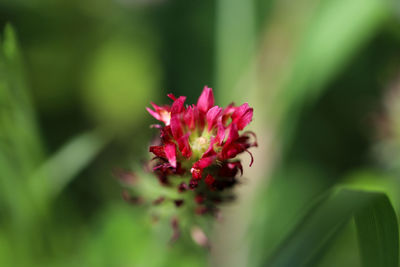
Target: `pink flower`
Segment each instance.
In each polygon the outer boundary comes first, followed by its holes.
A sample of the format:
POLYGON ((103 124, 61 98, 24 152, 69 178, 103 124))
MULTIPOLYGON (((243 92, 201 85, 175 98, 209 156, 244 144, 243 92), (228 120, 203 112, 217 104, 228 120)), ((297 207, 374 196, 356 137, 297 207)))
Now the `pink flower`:
MULTIPOLYGON (((248 152, 251 157, 251 165, 254 159, 248 149, 257 145, 254 133, 248 131, 240 133, 253 119, 253 109, 246 103, 239 106, 231 104, 225 108, 214 105, 214 97, 212 89, 205 86, 198 100, 196 105, 185 105, 186 97, 181 96, 177 98, 173 94, 168 95, 173 101, 172 105, 159 106, 152 103, 154 110, 147 108, 148 112, 164 125, 156 125, 160 130, 160 144, 155 146, 150 146, 149 151, 154 154, 156 162, 154 170, 163 185, 177 184, 176 191, 184 193, 187 189, 195 191, 195 201, 199 204, 198 197, 202 198, 201 203, 219 203, 224 198, 217 193, 233 186, 236 182, 236 174, 244 172, 241 163, 236 157, 239 153, 248 152), (169 183, 174 179, 183 179, 180 177, 190 177, 182 183, 169 183)), ((199 211, 205 207, 209 210, 211 205, 198 207, 199 211)))

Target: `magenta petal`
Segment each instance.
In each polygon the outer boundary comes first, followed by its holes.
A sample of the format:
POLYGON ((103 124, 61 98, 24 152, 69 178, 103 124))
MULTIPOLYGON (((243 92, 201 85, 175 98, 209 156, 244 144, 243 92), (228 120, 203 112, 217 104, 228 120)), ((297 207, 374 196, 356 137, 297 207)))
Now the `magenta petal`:
POLYGON ((226 159, 233 158, 238 154, 243 152, 246 148, 241 144, 239 143, 231 143, 228 147, 224 148, 223 152, 226 159))
POLYGON ((164 151, 164 147, 162 146, 150 146, 149 151, 150 152, 151 152, 158 157, 161 157, 165 158, 166 156, 166 155, 164 151))
POLYGON ((169 125, 170 121, 170 108, 169 106, 165 106, 161 107, 151 102, 151 104, 153 107, 155 111, 151 110, 151 109, 146 107, 146 110, 156 119, 165 123, 165 125, 169 125))
POLYGON ((230 104, 225 108, 224 109, 222 113, 222 121, 223 125, 226 125, 229 119, 232 115, 236 109, 236 108, 232 102, 231 104, 230 104))
POLYGON ((212 107, 214 106, 214 98, 212 89, 206 86, 205 86, 202 93, 199 98, 197 104, 198 110, 204 113, 205 113, 212 107))
POLYGON ((249 107, 248 103, 244 103, 244 104, 236 108, 235 112, 232 115, 232 121, 236 123, 239 130, 241 130, 245 128, 251 121, 253 116, 253 109, 249 107))
POLYGON ((187 127, 192 131, 195 129, 196 125, 196 123, 195 110, 193 106, 189 106, 186 111, 184 115, 184 121, 187 127))
POLYGON ((214 150, 214 145, 216 142, 216 138, 212 138, 210 141, 210 144, 207 150, 203 153, 202 158, 210 157, 216 155, 216 152, 214 150))
POLYGON ((151 115, 156 119, 159 120, 161 120, 161 118, 160 114, 155 111, 151 110, 150 108, 146 107, 146 109, 150 114, 151 115))
POLYGON ((176 168, 177 164, 176 159, 176 148, 174 143, 166 143, 165 146, 164 151, 169 162, 173 168, 176 168))
POLYGON ((174 101, 177 99, 174 95, 175 94, 169 93, 167 96, 174 101))
POLYGON ((215 106, 208 110, 208 111, 206 115, 206 118, 208 126, 208 131, 209 131, 213 128, 216 123, 218 118, 220 117, 222 110, 223 109, 217 106, 215 106))
POLYGON ((220 120, 219 122, 218 120, 217 127, 218 127, 217 130, 217 135, 215 140, 218 145, 221 145, 225 138, 225 128, 220 120))
POLYGON ((156 112, 160 112, 158 111, 163 110, 166 109, 162 107, 155 104, 156 103, 151 102, 150 104, 151 104, 156 112))
POLYGON ((181 96, 177 99, 176 99, 172 105, 171 110, 171 114, 178 114, 184 111, 185 110, 184 105, 186 98, 187 97, 181 96))
POLYGON ((231 123, 229 130, 229 134, 227 139, 223 146, 220 156, 223 159, 227 159, 232 158, 238 154, 244 151, 245 147, 238 143, 236 143, 236 141, 239 137, 238 131, 235 123, 231 123))
POLYGON ((183 136, 183 128, 180 120, 179 119, 177 114, 173 114, 171 118, 170 127, 171 125, 171 131, 173 136, 175 140, 177 140, 181 137, 183 136))
POLYGON ((197 169, 203 169, 211 165, 215 159, 216 158, 215 154, 214 156, 206 157, 199 160, 194 164, 194 168, 197 169))
POLYGON ((224 146, 226 146, 233 142, 237 139, 239 138, 238 130, 236 124, 234 123, 232 123, 229 128, 229 134, 226 142, 224 146))
POLYGON ((178 141, 179 148, 181 152, 184 157, 189 158, 191 157, 192 153, 189 142, 189 137, 190 133, 188 133, 178 139, 177 141, 178 141))

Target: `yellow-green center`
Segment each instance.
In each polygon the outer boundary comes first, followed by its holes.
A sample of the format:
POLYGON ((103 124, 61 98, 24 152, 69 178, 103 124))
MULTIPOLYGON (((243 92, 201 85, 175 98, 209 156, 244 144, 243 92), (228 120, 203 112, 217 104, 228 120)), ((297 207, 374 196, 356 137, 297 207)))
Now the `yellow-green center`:
POLYGON ((196 138, 195 138, 191 144, 191 147, 194 154, 200 156, 207 150, 210 144, 210 139, 203 136, 201 136, 196 138))

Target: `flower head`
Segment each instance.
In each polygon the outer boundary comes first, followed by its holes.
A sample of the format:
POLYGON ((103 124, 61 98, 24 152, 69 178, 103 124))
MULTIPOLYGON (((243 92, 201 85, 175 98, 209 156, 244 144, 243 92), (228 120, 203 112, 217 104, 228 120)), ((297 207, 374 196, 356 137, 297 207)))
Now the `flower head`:
MULTIPOLYGON (((160 141, 158 145, 150 146, 149 151, 154 154, 156 163, 153 169, 162 184, 168 186, 175 186, 179 192, 190 190, 195 191, 195 201, 202 205, 206 202, 216 203, 225 200, 223 194, 218 193, 233 186, 237 182, 236 175, 243 172, 241 161, 235 157, 242 152, 248 152, 251 157, 250 166, 253 162, 252 154, 247 150, 251 147, 257 146, 254 133, 250 132, 239 133, 252 121, 253 109, 247 103, 237 106, 231 104, 224 108, 214 105, 214 97, 212 89, 205 86, 198 100, 196 105, 185 105, 186 96, 176 97, 172 94, 168 95, 173 101, 172 105, 158 106, 152 103, 154 110, 147 108, 149 113, 163 124, 154 126, 160 130, 160 141), (188 177, 183 180, 179 177, 188 177), (203 201, 197 201, 200 197, 203 201)), ((208 211, 214 209, 213 205, 206 205, 208 211)))
POLYGON ((244 174, 241 162, 237 155, 247 151, 251 158, 250 167, 253 162, 253 157, 248 149, 257 145, 255 133, 248 131, 243 131, 253 118, 253 109, 246 103, 239 106, 231 104, 224 108, 215 105, 214 97, 212 89, 206 86, 195 105, 185 105, 186 96, 176 97, 171 94, 167 95, 173 101, 171 105, 165 105, 161 106, 151 103, 153 109, 147 108, 147 110, 160 124, 151 125, 159 130, 159 137, 155 143, 148 148, 153 155, 153 159, 146 165, 146 172, 138 175, 119 171, 115 173, 124 186, 123 197, 128 202, 137 205, 146 205, 150 207, 155 221, 164 216, 170 218, 173 232, 171 242, 179 237, 181 228, 191 228, 194 241, 205 246, 209 245, 204 234, 197 225, 205 223, 197 215, 211 214, 217 217, 218 205, 222 202, 235 199, 231 189, 237 182, 237 176, 244 174), (153 173, 157 175, 159 184, 153 177, 143 178, 153 173), (176 208, 170 209, 171 205, 176 208))

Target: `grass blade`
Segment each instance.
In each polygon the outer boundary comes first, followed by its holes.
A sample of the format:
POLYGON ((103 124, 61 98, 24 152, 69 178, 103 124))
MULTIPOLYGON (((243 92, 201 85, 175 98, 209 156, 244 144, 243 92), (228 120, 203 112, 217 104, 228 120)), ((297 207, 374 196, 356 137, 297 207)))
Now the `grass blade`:
POLYGON ((312 266, 321 257, 326 248, 344 225, 355 215, 357 223, 359 240, 360 240, 362 261, 367 266, 398 267, 398 251, 399 243, 397 219, 393 208, 389 200, 385 194, 376 192, 368 192, 345 189, 340 189, 335 191, 329 197, 324 198, 313 206, 308 213, 293 231, 291 235, 286 239, 269 261, 269 266, 312 266))
POLYGON ((356 223, 362 263, 364 267, 398 266, 398 256, 399 246, 397 238, 398 234, 397 220, 392 207, 387 197, 381 197, 377 196, 369 205, 355 215, 355 221, 356 223))

